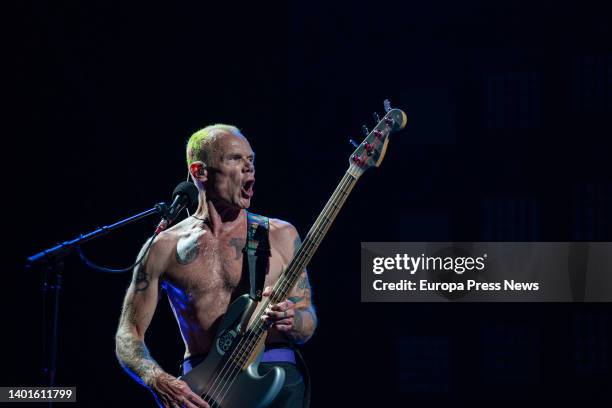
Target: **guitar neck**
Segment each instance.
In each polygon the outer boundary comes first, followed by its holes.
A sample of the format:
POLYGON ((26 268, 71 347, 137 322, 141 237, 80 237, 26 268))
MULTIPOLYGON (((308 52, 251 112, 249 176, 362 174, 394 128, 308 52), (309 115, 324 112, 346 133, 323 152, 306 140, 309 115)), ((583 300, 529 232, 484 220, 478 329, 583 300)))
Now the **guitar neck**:
POLYGON ((368 134, 362 143, 358 145, 351 140, 356 148, 349 161, 349 168, 313 225, 288 266, 281 274, 274 287, 270 296, 263 301, 257 317, 251 320, 248 330, 249 334, 243 347, 248 353, 240 353, 234 357, 241 366, 257 347, 261 338, 267 331, 268 325, 261 320, 261 316, 270 303, 280 303, 286 299, 319 246, 356 183, 365 170, 372 167, 378 167, 382 161, 387 148, 389 135, 394 132, 404 128, 407 121, 406 114, 398 109, 391 109, 389 101, 385 101, 385 109, 388 113, 378 123, 371 132, 366 130, 368 134))
POLYGON ((297 282, 303 270, 307 266, 326 234, 356 183, 360 175, 354 172, 352 165, 345 174, 303 241, 297 252, 288 266, 278 279, 269 298, 265 300, 267 306, 268 303, 278 303, 285 300, 297 282))

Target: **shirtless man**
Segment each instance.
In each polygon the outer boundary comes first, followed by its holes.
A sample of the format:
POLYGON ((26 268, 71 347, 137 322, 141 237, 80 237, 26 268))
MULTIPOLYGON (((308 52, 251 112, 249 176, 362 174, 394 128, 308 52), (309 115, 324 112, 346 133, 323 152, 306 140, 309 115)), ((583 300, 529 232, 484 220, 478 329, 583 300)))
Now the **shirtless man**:
MULTIPOLYGON (((151 321, 158 302, 158 288, 160 284, 165 288, 184 340, 186 364, 198 365, 193 359, 209 352, 219 323, 231 302, 239 296, 248 292, 249 284, 248 273, 243 273, 243 250, 247 233, 247 220, 246 211, 253 195, 254 173, 254 154, 248 141, 234 126, 214 125, 193 133, 187 147, 187 161, 190 174, 199 191, 199 205, 195 214, 158 235, 145 258, 136 268, 125 298, 116 338, 116 354, 124 369, 152 391, 158 404, 165 407, 208 407, 207 403, 189 389, 188 385, 162 369, 151 356, 144 342, 145 333, 151 321)), ((315 311, 311 303, 311 290, 305 269, 287 300, 270 306, 263 317, 271 323, 266 342, 266 349, 275 344, 304 343, 313 335, 317 321, 315 311)), ((263 296, 269 296, 271 289, 283 270, 291 261, 300 244, 299 234, 291 224, 277 219, 270 219, 269 237, 271 252, 263 296)), ((273 406, 301 406, 304 388, 301 376, 288 359, 282 367, 294 370, 294 374, 287 372, 287 382, 273 406)), ((262 363, 259 370, 264 372, 266 364, 262 363)), ((283 351, 293 353, 289 348, 283 351)))

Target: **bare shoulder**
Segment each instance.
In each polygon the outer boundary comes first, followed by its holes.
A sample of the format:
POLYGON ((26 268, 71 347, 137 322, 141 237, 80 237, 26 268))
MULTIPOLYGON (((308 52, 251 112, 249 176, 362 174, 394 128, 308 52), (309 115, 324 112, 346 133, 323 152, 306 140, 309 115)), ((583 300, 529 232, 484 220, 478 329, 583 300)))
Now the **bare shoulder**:
POLYGON ((300 243, 301 243, 298 231, 293 225, 286 221, 270 218, 270 245, 277 250, 287 259, 291 259, 299 247, 300 243))
POLYGON ((298 233, 296 229, 293 225, 286 221, 280 220, 281 219, 270 218, 270 234, 279 239, 291 239, 291 241, 297 237, 298 233))
POLYGON ((192 217, 188 217, 177 223, 173 225, 169 228, 161 232, 158 236, 162 241, 164 243, 171 246, 175 246, 176 242, 184 235, 194 228, 195 221, 192 217))
MULTIPOLYGON (((171 260, 174 259, 174 255, 178 241, 186 232, 191 225, 190 220, 186 219, 168 229, 163 231, 155 237, 147 256, 147 264, 152 263, 156 265, 163 266, 164 271, 171 260)), ((143 247, 143 251, 148 246, 149 242, 148 239, 143 247)))

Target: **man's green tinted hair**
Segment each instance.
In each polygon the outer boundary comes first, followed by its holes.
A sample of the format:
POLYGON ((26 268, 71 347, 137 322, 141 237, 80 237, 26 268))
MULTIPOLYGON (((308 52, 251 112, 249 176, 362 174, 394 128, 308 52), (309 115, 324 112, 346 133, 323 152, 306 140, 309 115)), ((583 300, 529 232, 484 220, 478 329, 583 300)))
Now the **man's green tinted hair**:
POLYGON ((192 134, 187 144, 186 155, 186 159, 188 167, 195 161, 200 161, 204 162, 206 166, 210 165, 209 161, 210 159, 209 154, 211 145, 215 141, 216 137, 219 133, 227 132, 240 135, 240 130, 235 126, 224 124, 215 124, 206 127, 192 134))

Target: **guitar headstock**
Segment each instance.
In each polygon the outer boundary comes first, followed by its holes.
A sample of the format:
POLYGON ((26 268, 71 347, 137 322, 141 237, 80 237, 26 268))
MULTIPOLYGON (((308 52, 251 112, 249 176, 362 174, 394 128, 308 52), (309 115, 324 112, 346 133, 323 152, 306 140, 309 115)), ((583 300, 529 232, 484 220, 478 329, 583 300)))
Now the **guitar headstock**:
POLYGON ((400 130, 406 126, 407 120, 406 114, 401 109, 391 109, 389 101, 385 99, 385 106, 386 114, 368 134, 361 144, 359 144, 349 159, 349 171, 353 176, 357 178, 363 174, 366 170, 372 167, 378 167, 384 158, 388 143, 390 134, 400 130))

